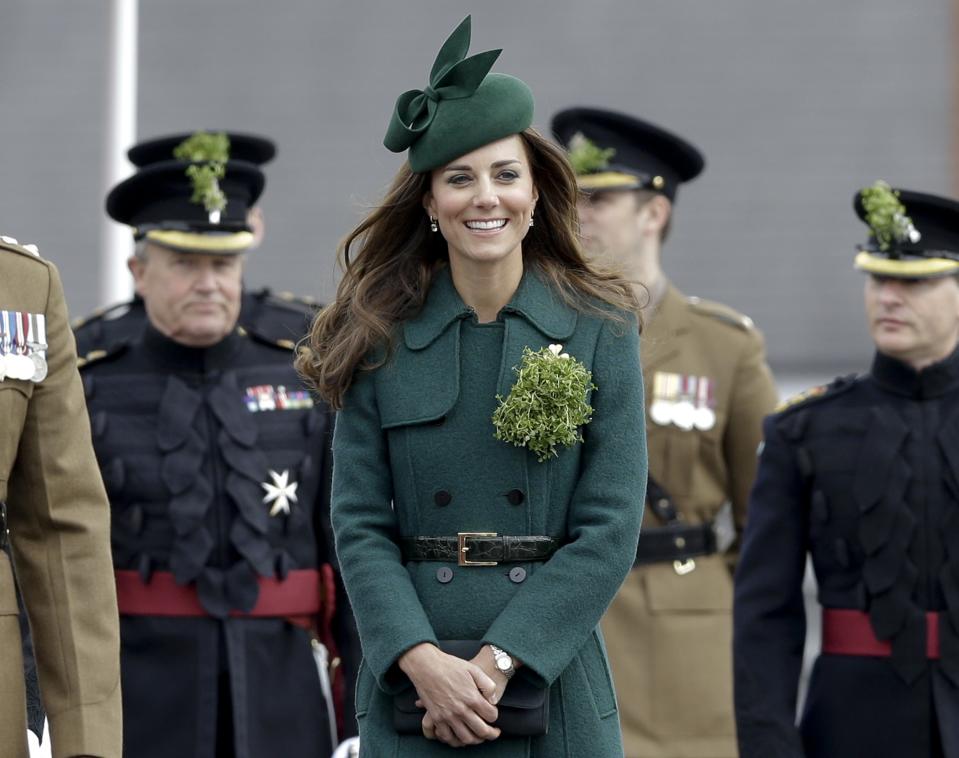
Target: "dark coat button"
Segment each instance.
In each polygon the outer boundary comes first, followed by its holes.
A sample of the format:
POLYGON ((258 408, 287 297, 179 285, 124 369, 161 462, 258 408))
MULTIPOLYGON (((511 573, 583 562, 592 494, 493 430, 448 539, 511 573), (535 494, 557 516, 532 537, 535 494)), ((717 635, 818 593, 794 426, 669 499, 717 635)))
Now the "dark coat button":
POLYGON ((448 491, 444 490, 438 490, 434 495, 434 501, 438 506, 443 507, 449 505, 452 499, 451 495, 448 491))
POLYGON ((444 566, 437 569, 436 575, 437 581, 443 584, 449 583, 453 578, 453 570, 449 567, 444 566))
POLYGON ((525 568, 516 566, 509 571, 509 579, 514 583, 521 583, 526 580, 527 573, 525 568))
POLYGON ((506 495, 508 502, 512 505, 516 506, 521 504, 524 502, 525 496, 521 490, 517 489, 514 489, 509 491, 506 495))

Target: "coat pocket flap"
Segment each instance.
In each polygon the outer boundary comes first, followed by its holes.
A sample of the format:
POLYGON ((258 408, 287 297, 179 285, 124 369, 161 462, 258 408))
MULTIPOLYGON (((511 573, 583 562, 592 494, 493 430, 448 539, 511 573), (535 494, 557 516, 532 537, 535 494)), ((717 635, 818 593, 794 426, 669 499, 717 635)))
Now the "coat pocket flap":
POLYGON ((695 558, 696 569, 685 575, 678 575, 671 563, 660 563, 644 566, 642 578, 649 609, 653 613, 729 612, 732 608, 732 579, 724 557, 719 554, 695 558))
POLYGON ((425 349, 413 351, 403 345, 398 345, 388 362, 376 374, 377 390, 381 428, 385 429, 435 422, 448 414, 457 401, 459 390, 459 321, 452 328, 448 329, 425 349))

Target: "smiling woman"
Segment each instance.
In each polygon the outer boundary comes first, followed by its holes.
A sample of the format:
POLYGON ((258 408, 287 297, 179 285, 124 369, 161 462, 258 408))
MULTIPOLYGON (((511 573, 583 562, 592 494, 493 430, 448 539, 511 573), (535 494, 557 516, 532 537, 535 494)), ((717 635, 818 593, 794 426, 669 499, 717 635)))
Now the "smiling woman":
POLYGON ((334 442, 333 519, 338 553, 364 648, 356 706, 363 756, 450 756, 459 748, 482 750, 483 756, 622 756, 620 732, 612 686, 597 623, 634 560, 647 476, 636 301, 626 281, 593 271, 583 258, 576 235, 576 180, 564 154, 532 129, 532 96, 523 81, 488 72, 499 50, 468 57, 469 18, 446 41, 434 65, 429 87, 400 95, 385 142, 389 150, 410 152, 385 199, 347 238, 343 250, 345 273, 334 302, 319 315, 297 366, 339 411, 334 442), (503 437, 492 421, 498 402, 510 396, 520 377, 530 404, 554 409, 538 420, 543 428, 559 428, 569 417, 579 419, 553 451, 503 437), (550 389, 574 367, 581 380, 556 408, 550 389))

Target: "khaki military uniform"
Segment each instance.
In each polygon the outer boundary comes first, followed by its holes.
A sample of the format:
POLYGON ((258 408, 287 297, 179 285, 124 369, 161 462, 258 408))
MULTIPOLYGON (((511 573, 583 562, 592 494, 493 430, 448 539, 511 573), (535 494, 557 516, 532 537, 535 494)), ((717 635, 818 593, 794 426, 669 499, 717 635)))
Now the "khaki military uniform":
MULTIPOLYGON (((10 542, 33 634, 43 702, 48 713, 54 758, 78 755, 118 758, 121 752, 121 722, 118 623, 109 540, 109 509, 91 444, 89 423, 60 281, 55 267, 18 245, 0 242, 0 310, 45 315, 48 373, 40 382, 6 377, 0 383, 0 501, 6 502, 10 542)), ((0 552, 0 753, 6 758, 27 756, 23 671, 20 634, 12 568, 5 553, 0 552)))
MULTIPOLYGON (((724 502, 731 502, 737 533, 744 528, 748 495, 756 470, 756 455, 763 417, 774 409, 778 393, 765 360, 763 339, 749 319, 724 306, 686 297, 671 285, 643 334, 642 362, 645 383, 650 477, 670 494, 683 521, 692 525, 714 519, 724 502), (651 411, 656 400, 674 402, 684 387, 694 389, 693 407, 708 407, 712 414, 688 430, 672 422, 656 424, 651 411)), ((737 755, 732 698, 731 640, 732 580, 730 553, 695 557, 695 569, 679 574, 671 561, 634 568, 610 608, 603 623, 619 701, 627 758, 733 758, 737 755)), ((644 532, 664 525, 648 507, 643 522, 644 532)))

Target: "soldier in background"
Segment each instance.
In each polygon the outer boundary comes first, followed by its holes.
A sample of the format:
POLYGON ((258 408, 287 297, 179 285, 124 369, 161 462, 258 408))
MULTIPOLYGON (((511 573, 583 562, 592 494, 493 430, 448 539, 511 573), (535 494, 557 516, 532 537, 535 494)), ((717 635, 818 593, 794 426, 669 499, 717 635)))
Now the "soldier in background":
POLYGON ((127 757, 144 758, 282 755, 286 758, 314 758, 332 753, 337 728, 325 717, 333 700, 340 704, 340 726, 355 731, 351 690, 360 651, 345 594, 334 570, 329 518, 329 493, 331 413, 309 395, 293 368, 293 342, 238 324, 244 256, 254 238, 246 221, 265 181, 257 165, 236 160, 189 163, 174 160, 149 164, 113 189, 106 202, 109 215, 133 228, 137 250, 129 265, 147 317, 136 337, 94 350, 85 357, 82 368, 95 445, 113 511, 113 547, 120 611, 127 757), (330 678, 323 660, 318 671, 313 650, 331 650, 330 678))
POLYGON ((661 269, 661 249, 671 227, 678 186, 701 173, 705 161, 697 149, 676 135, 628 115, 590 108, 572 108, 558 113, 551 122, 556 138, 567 147, 583 193, 579 211, 583 244, 592 261, 619 270, 649 293, 641 344, 646 397, 649 470, 646 512, 635 566, 607 613, 603 625, 618 696, 627 758, 733 758, 737 755, 732 702, 731 636, 732 576, 736 538, 745 525, 747 497, 753 480, 763 417, 775 407, 777 392, 766 361, 762 337, 748 318, 723 305, 683 295, 661 269))
MULTIPOLYGON (((241 325, 280 341, 296 342, 307 332, 318 305, 312 298, 295 296, 288 292, 274 293, 268 286, 255 290, 244 290, 239 321, 241 325)), ((77 341, 79 355, 83 356, 95 349, 107 349, 139 333, 146 317, 141 297, 134 295, 132 300, 107 306, 75 321, 73 326, 77 341)), ((261 167, 274 159, 277 151, 274 141, 258 135, 230 131, 209 133, 225 134, 229 140, 230 159, 244 161, 261 167)), ((174 152, 191 137, 191 133, 179 133, 150 139, 134 145, 126 154, 137 169, 176 158, 174 152)), ((253 236, 248 252, 258 248, 265 236, 265 219, 260 205, 249 208, 247 223, 253 236)))
MULTIPOLYGON (((9 238, 1 238, 0 253, 0 548, 9 545, 32 630, 43 703, 49 713, 53 755, 115 757, 121 750, 121 704, 116 603, 109 549, 109 510, 90 440, 90 433, 60 279, 54 266, 9 238)), ((0 751, 5 758, 26 758, 28 753, 21 634, 13 572, 8 551, 0 549, 0 751)), ((34 729, 37 703, 29 704, 34 729)))
POLYGON ((767 421, 735 589, 735 701, 741 758, 834 758, 857 755, 878 758, 959 758, 959 286, 959 201, 918 192, 898 191, 881 184, 862 191, 854 198, 858 215, 870 228, 870 239, 855 258, 855 267, 868 275, 864 287, 865 313, 876 352, 869 373, 840 379, 794 398, 767 421), (808 553, 812 559, 822 611, 822 654, 815 659, 800 725, 796 724, 797 693, 806 629, 802 582, 808 553))

